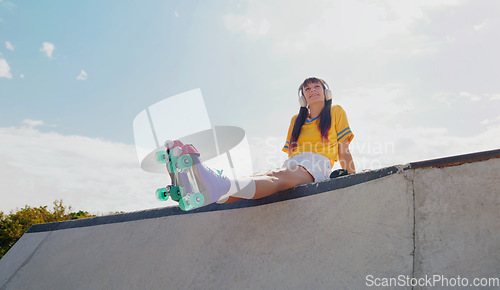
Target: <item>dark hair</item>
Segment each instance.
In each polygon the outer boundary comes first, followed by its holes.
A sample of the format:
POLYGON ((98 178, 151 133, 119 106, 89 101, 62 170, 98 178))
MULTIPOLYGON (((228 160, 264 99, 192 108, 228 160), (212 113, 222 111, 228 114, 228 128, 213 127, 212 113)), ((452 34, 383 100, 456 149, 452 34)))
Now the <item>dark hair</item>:
MULTIPOLYGON (((323 142, 329 141, 328 134, 331 127, 331 108, 332 100, 325 100, 325 105, 322 111, 319 116, 319 122, 318 126, 320 130, 323 142)), ((295 121, 290 139, 289 150, 290 154, 294 150, 297 145, 297 141, 300 134, 301 129, 307 117, 308 113, 307 107, 301 107, 298 115, 295 121)), ((320 79, 314 77, 310 77, 305 80, 299 87, 299 94, 303 94, 302 89, 307 85, 311 83, 320 83, 325 91, 326 87, 324 81, 320 79)))

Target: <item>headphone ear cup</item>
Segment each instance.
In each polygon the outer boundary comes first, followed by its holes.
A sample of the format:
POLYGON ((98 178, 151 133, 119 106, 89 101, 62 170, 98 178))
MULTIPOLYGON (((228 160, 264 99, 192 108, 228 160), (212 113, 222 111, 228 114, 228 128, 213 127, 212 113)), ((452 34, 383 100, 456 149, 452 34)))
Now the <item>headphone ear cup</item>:
POLYGON ((332 93, 330 89, 325 89, 325 98, 327 101, 332 99, 332 93))
POLYGON ((302 95, 300 95, 299 99, 299 103, 301 106, 302 107, 307 107, 307 102, 304 96, 302 95))

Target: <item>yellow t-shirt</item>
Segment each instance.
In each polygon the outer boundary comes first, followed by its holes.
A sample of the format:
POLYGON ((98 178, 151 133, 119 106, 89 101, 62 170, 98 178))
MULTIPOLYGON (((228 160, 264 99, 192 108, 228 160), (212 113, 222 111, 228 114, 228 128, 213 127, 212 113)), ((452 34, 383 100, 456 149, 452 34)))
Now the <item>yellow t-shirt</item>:
POLYGON ((303 125, 295 148, 292 153, 289 153, 289 144, 294 124, 298 114, 292 117, 285 145, 282 150, 291 157, 304 152, 313 152, 324 156, 330 159, 332 167, 335 161, 338 161, 338 143, 346 140, 350 143, 354 136, 349 126, 347 116, 342 107, 338 105, 331 106, 331 127, 328 136, 328 141, 322 142, 321 133, 319 126, 319 116, 310 121, 306 120, 303 125))

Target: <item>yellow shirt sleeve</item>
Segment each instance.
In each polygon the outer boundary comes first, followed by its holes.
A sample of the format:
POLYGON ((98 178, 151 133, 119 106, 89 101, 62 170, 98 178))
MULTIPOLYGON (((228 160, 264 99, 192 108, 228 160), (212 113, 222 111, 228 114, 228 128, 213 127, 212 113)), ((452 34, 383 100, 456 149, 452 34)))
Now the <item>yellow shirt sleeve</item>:
POLYGON ((350 144, 354 136, 354 135, 351 130, 349 125, 346 113, 343 109, 342 107, 337 105, 333 109, 332 116, 335 120, 335 129, 337 133, 337 142, 342 142, 347 140, 350 144))
POLYGON ((293 116, 290 123, 288 132, 285 144, 283 148, 282 147, 282 151, 288 154, 289 154, 289 144, 295 121, 298 115, 294 115, 296 116, 293 116))

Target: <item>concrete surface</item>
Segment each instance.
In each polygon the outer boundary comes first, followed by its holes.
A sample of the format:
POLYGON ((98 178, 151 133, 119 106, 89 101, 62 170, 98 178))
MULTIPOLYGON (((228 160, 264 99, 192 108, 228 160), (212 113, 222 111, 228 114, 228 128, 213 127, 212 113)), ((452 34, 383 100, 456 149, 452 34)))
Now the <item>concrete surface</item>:
POLYGON ((447 278, 467 277, 471 283, 473 278, 498 278, 500 266, 499 218, 500 164, 500 150, 488 153, 488 158, 468 160, 461 165, 447 166, 443 160, 438 167, 412 163, 297 187, 257 201, 244 201, 227 205, 212 205, 193 212, 183 212, 176 208, 167 208, 103 217, 33 226, 0 261, 0 289, 237 289, 241 288, 300 289, 360 289, 371 283, 383 284, 385 278, 393 278, 393 284, 398 277, 419 278, 428 275, 442 275, 447 278))
POLYGON ((455 277, 459 276, 470 279, 488 277, 499 277, 500 271, 500 159, 494 159, 477 163, 471 163, 452 167, 416 169, 413 174, 415 200, 416 236, 415 276, 420 277, 437 274, 447 277, 455 277))

